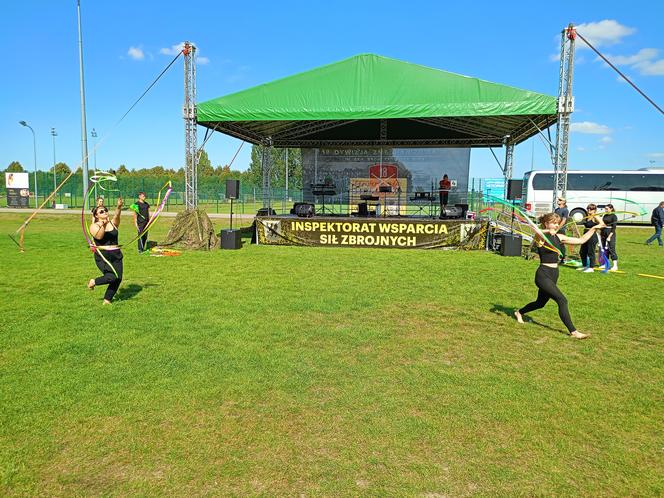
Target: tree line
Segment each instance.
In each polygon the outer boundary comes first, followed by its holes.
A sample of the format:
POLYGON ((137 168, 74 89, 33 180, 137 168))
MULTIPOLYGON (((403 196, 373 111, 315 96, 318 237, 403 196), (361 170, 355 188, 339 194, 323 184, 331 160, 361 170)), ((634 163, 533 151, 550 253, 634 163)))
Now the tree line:
MULTIPOLYGON (((228 165, 213 166, 206 151, 202 151, 198 163, 198 177, 215 177, 222 181, 226 179, 238 179, 245 185, 262 186, 262 158, 263 146, 252 145, 251 158, 248 168, 244 171, 234 170, 228 165)), ((288 183, 289 189, 300 189, 302 185, 302 162, 300 148, 289 148, 287 154, 286 149, 266 148, 265 152, 271 154, 271 186, 283 189, 286 185, 286 173, 288 169, 288 183)), ((130 169, 124 164, 120 164, 114 171, 117 176, 140 178, 153 177, 170 177, 176 179, 184 179, 184 168, 176 169, 171 169, 158 165, 151 168, 135 169, 130 169)), ((58 162, 47 171, 52 174, 54 167, 56 175, 61 176, 69 174, 72 170, 65 162, 58 162)), ((12 161, 4 171, 9 172, 24 172, 25 170, 19 161, 12 161)), ((82 168, 78 167, 76 173, 82 172, 82 168)))

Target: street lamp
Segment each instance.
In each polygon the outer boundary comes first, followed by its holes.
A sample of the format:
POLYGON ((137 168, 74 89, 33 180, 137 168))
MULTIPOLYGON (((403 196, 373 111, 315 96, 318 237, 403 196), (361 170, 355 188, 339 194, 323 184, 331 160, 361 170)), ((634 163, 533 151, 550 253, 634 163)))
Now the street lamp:
POLYGON ((38 206, 38 199, 37 176, 37 164, 36 143, 35 132, 31 126, 26 123, 28 122, 21 120, 23 121, 19 121, 19 124, 30 129, 33 135, 33 141, 34 163, 34 169, 35 203, 35 208, 39 207, 38 206))
MULTIPOLYGON (((56 165, 56 157, 55 138, 57 135, 56 129, 52 127, 50 133, 52 137, 53 145, 53 165, 54 187, 54 193, 57 188, 56 165)), ((55 195, 53 198, 53 208, 55 208, 55 195)))
POLYGON ((97 145, 96 139, 98 136, 96 131, 94 127, 91 132, 91 137, 95 139, 94 148, 93 146, 94 160, 94 165, 95 171, 97 170, 96 157, 96 143, 97 145))
MULTIPOLYGON (((96 139, 98 135, 94 127, 91 131, 91 137, 95 139, 95 142, 93 147, 94 161, 94 165, 95 175, 97 170, 96 157, 96 146, 97 144, 96 139)), ((95 202, 96 202, 98 198, 96 181, 94 187, 95 202)))

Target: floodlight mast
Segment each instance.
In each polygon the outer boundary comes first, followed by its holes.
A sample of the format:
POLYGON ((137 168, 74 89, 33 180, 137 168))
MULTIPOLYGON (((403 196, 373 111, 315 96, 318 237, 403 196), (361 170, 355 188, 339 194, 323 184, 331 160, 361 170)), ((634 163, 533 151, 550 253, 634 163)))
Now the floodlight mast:
POLYGON ((570 120, 570 116, 574 109, 574 98, 572 94, 572 87, 574 67, 574 57, 576 28, 571 24, 561 32, 561 44, 558 102, 558 120, 556 128, 556 138, 554 170, 554 183, 552 207, 556 208, 556 201, 558 197, 566 198, 570 120))
POLYGON ((196 74, 195 57, 196 47, 186 40, 183 45, 182 53, 184 57, 184 95, 183 116, 185 124, 185 186, 184 199, 185 209, 193 209, 197 207, 197 135, 196 112, 196 74))

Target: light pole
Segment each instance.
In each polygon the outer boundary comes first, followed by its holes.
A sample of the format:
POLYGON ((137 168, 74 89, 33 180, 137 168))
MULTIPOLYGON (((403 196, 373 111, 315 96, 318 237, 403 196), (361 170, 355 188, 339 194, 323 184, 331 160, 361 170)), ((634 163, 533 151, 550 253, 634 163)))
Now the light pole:
MULTIPOLYGON (((52 127, 50 133, 52 137, 53 147, 53 165, 54 187, 54 193, 57 188, 56 165, 56 154, 55 141, 55 137, 58 136, 55 128, 52 127)), ((53 198, 53 208, 55 208, 55 202, 56 204, 55 195, 53 198)))
POLYGON ((93 148, 94 158, 94 163, 95 173, 97 169, 96 156, 96 143, 97 145, 96 139, 98 136, 96 131, 94 127, 91 132, 91 137, 95 139, 93 148))
MULTIPOLYGON (((96 143, 97 145, 96 139, 98 135, 94 127, 91 132, 91 137, 95 139, 94 145, 93 147, 94 161, 94 165, 95 175, 97 170, 96 157, 96 143)), ((95 182, 94 186, 94 190, 95 202, 96 203, 98 197, 97 190, 97 186, 95 182)))
POLYGON ((26 121, 19 121, 19 124, 30 129, 33 135, 33 141, 34 163, 34 175, 35 197, 35 208, 39 207, 38 206, 38 199, 37 176, 37 161, 36 146, 36 142, 35 133, 32 127, 28 125, 26 121))

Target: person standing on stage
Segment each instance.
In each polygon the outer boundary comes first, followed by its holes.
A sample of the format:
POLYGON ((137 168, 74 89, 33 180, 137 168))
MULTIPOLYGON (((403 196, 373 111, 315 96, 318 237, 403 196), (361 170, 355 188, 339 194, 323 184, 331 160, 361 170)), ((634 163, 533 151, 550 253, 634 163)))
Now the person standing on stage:
MULTIPOLYGON (((150 205, 146 202, 146 194, 142 191, 138 193, 138 199, 137 204, 138 210, 133 213, 134 223, 138 234, 142 233, 147 225, 149 220, 149 209, 150 205)), ((147 242, 148 234, 146 231, 138 240, 138 251, 141 253, 147 250, 147 242)))
MULTIPOLYGON (((553 213, 560 215, 561 220, 559 234, 566 235, 567 233, 566 226, 569 216, 569 209, 567 208, 566 199, 562 198, 557 198, 557 206, 553 213)), ((561 248, 560 262, 565 264, 566 250, 564 245, 561 248)))
MULTIPOLYGON (((530 312, 543 308, 551 298, 557 303, 560 318, 568 330, 569 335, 577 339, 583 339, 589 336, 578 331, 573 324, 569 313, 567 299, 557 286, 559 271, 558 265, 559 259, 559 251, 563 243, 574 245, 582 244, 595 235, 595 227, 591 228, 580 238, 557 235, 561 220, 560 216, 554 213, 549 213, 539 219, 548 241, 542 239, 540 235, 536 236, 537 249, 540 257, 540 264, 535 275, 535 283, 538 289, 537 299, 514 312, 514 316, 519 323, 524 323, 523 316, 530 312), (544 245, 550 242, 550 246, 544 245)), ((602 224, 596 227, 601 228, 602 224)))
POLYGON ((449 193, 451 189, 451 182, 449 179, 447 174, 444 174, 442 178, 439 182, 440 211, 440 218, 444 218, 445 214, 444 210, 448 203, 449 193))
MULTIPOLYGON (((95 263, 103 275, 94 279, 89 279, 88 288, 92 290, 98 285, 108 285, 104 295, 103 304, 110 304, 120 285, 123 275, 123 254, 119 248, 95 249, 94 255, 95 263), (100 255, 103 250, 103 257, 100 255)), ((110 220, 108 208, 102 205, 94 208, 92 212, 95 221, 89 227, 90 234, 94 237, 94 244, 99 247, 118 246, 118 231, 123 203, 122 198, 118 198, 116 210, 112 220, 110 220)))
POLYGON ((613 265, 610 271, 618 271, 618 257, 616 251, 616 230, 618 219, 612 204, 607 204, 605 207, 605 213, 602 219, 603 224, 607 226, 601 230, 601 243, 606 253, 606 257, 611 259, 613 261, 613 265))
POLYGON ((664 200, 652 211, 651 223, 655 228, 655 234, 650 237, 646 242, 646 245, 650 245, 654 240, 657 240, 660 247, 664 246, 662 238, 662 230, 664 226, 664 200))
MULTIPOLYGON (((597 264, 596 254, 597 244, 597 237, 592 237, 581 246, 580 253, 581 261, 583 266, 577 269, 579 271, 583 271, 587 273, 592 273, 594 268, 597 264)), ((600 220, 596 213, 597 208, 595 204, 589 204, 586 208, 587 214, 582 224, 585 228, 587 233, 592 228, 600 224, 600 220)))

